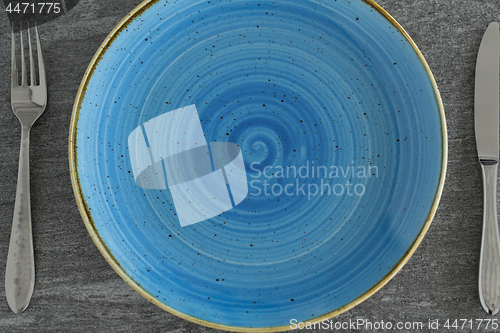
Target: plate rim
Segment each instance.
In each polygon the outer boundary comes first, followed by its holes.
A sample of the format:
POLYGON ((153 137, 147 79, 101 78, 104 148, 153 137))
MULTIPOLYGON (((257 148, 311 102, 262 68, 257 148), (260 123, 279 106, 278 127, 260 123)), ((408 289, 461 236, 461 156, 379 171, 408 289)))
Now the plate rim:
MULTIPOLYGON (((121 32, 136 18, 160 0, 144 0, 121 20, 108 35, 97 50, 85 72, 79 87, 72 110, 68 144, 69 162, 71 182, 75 198, 80 214, 89 233, 96 246, 108 263, 123 280, 142 296, 160 308, 176 316, 194 323, 208 327, 227 331, 246 332, 278 332, 291 330, 290 325, 263 327, 249 327, 225 325, 197 318, 174 309, 158 300, 145 290, 128 275, 107 247, 97 231, 82 191, 78 174, 77 147, 77 126, 83 99, 86 93, 88 83, 96 67, 108 48, 121 32)), ((448 140, 446 120, 442 99, 435 79, 428 64, 423 55, 413 40, 400 24, 384 9, 373 0, 358 0, 369 5, 390 22, 407 40, 423 65, 433 87, 441 121, 441 136, 442 144, 441 167, 438 185, 429 213, 424 224, 417 237, 408 250, 390 272, 374 286, 356 299, 341 307, 320 316, 310 319, 305 322, 313 325, 337 316, 349 310, 363 302, 372 296, 392 279, 408 261, 421 243, 429 228, 436 213, 442 194, 446 177, 448 156, 448 140)))

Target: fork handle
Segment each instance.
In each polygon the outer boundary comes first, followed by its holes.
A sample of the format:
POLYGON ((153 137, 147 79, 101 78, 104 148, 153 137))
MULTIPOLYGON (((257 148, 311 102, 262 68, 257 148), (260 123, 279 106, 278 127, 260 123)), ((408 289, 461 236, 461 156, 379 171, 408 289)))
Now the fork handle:
POLYGON ((483 226, 480 262, 479 283, 479 293, 481 304, 486 311, 491 314, 496 314, 500 308, 500 242, 497 215, 497 180, 498 162, 481 161, 483 176, 484 198, 483 226))
POLYGON ((31 219, 30 194, 29 146, 30 127, 22 125, 20 151, 18 177, 12 229, 6 268, 5 283, 7 302, 14 313, 20 313, 25 310, 29 303, 33 292, 35 271, 31 219))

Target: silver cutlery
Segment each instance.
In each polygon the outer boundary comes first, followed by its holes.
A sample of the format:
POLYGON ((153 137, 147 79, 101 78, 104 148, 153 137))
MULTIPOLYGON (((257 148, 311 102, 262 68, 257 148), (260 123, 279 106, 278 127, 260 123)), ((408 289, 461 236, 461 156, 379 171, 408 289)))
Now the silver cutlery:
POLYGON ((492 22, 488 27, 481 42, 477 59, 475 87, 475 129, 477 148, 483 175, 484 198, 483 227, 479 274, 479 295, 482 306, 489 314, 496 314, 500 308, 500 242, 497 218, 497 175, 499 159, 499 26, 498 22, 492 22))
POLYGON ((47 103, 47 89, 44 64, 38 31, 35 24, 34 28, 36 36, 39 84, 36 84, 36 74, 29 25, 28 26, 28 45, 30 61, 30 82, 28 82, 24 49, 22 26, 20 32, 21 56, 21 84, 18 79, 18 71, 16 59, 16 46, 14 30, 12 28, 11 103, 13 111, 21 123, 21 136, 18 177, 12 229, 7 260, 5 280, 5 290, 8 303, 13 312, 20 313, 26 309, 33 293, 35 272, 32 233, 30 196, 29 139, 31 127, 44 111, 47 103))

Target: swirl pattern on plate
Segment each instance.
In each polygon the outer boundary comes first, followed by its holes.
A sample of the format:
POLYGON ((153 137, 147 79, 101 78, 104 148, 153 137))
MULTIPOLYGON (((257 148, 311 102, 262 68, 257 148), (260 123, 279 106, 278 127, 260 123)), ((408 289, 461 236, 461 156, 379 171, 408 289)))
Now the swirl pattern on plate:
POLYGON ((435 201, 443 171, 443 128, 438 96, 420 58, 402 33, 374 8, 363 1, 232 1, 159 1, 129 22, 106 49, 88 80, 80 105, 76 139, 79 185, 97 234, 122 271, 159 304, 213 324, 250 328, 286 326, 293 319, 305 322, 339 309, 359 299, 392 272, 422 233, 435 201), (127 137, 134 128, 157 116, 193 103, 198 110, 207 142, 231 142, 240 146, 245 163, 250 193, 240 205, 214 218, 181 229, 169 190, 146 190, 135 186, 128 155, 127 137))

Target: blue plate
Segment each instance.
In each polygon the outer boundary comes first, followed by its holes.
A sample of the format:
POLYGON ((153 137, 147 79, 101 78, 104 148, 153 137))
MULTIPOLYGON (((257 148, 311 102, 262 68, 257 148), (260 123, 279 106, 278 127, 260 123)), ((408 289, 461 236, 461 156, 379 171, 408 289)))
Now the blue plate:
POLYGON ((344 312, 371 296, 394 276, 414 252, 427 231, 436 210, 444 183, 447 155, 447 138, 443 107, 434 79, 424 58, 405 31, 385 11, 372 1, 351 0, 297 1, 147 1, 130 13, 110 34, 93 59, 79 89, 73 112, 70 136, 70 161, 73 186, 82 217, 99 250, 123 279, 153 303, 182 318, 211 327, 240 331, 278 331, 298 327, 300 322, 318 322, 344 312))

